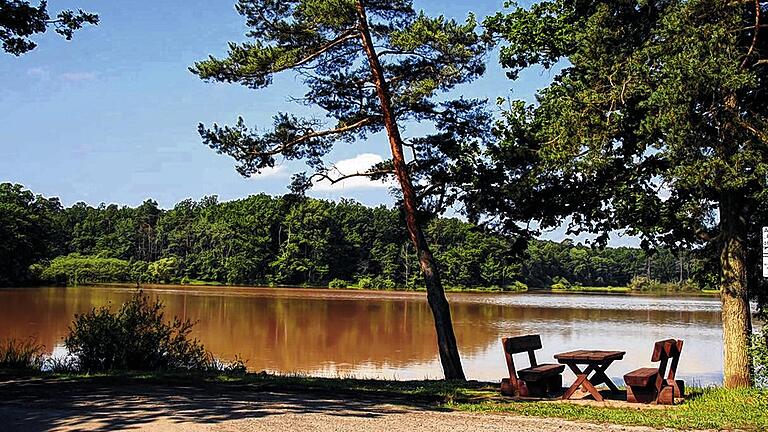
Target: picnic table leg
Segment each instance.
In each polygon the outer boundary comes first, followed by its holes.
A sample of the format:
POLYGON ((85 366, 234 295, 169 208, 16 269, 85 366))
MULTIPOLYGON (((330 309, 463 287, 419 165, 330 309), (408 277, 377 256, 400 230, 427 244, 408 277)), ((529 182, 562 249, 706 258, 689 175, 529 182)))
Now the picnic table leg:
POLYGON ((576 375, 576 379, 563 396, 563 399, 570 399, 573 394, 578 388, 583 386, 585 390, 594 396, 598 400, 602 401, 602 398, 593 385, 587 380, 589 374, 594 370, 594 366, 590 365, 582 372, 577 365, 572 363, 567 363, 572 372, 576 375))
POLYGON ((582 384, 587 391, 593 396, 596 401, 600 402, 604 401, 602 396, 593 384, 587 379, 585 380, 584 380, 582 384))
POLYGON ((613 362, 608 362, 603 364, 596 367, 592 379, 590 379, 590 383, 596 386, 603 383, 613 392, 619 392, 619 390, 609 377, 606 375, 605 371, 613 362))

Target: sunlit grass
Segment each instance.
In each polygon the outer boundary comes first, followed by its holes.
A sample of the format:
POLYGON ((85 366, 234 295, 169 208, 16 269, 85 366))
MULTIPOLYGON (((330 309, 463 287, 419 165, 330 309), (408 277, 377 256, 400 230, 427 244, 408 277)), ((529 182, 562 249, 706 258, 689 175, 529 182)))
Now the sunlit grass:
POLYGON ((649 409, 606 407, 555 402, 499 402, 485 401, 478 403, 459 402, 447 404, 453 409, 476 412, 502 412, 525 416, 552 417, 595 423, 604 423, 684 429, 737 429, 761 431, 768 429, 768 392, 755 389, 728 390, 720 388, 695 389, 681 405, 659 409, 649 409))

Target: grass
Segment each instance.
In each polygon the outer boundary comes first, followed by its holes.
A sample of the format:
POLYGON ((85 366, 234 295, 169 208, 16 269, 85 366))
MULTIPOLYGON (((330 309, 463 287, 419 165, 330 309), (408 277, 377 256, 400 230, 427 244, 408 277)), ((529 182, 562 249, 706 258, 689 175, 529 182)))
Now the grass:
POLYGON ((661 409, 640 409, 641 405, 630 407, 613 407, 577 404, 557 401, 521 402, 501 397, 498 392, 498 384, 477 382, 450 382, 433 380, 407 381, 355 379, 351 377, 323 378, 298 375, 275 375, 264 373, 232 374, 208 373, 133 373, 123 372, 97 375, 59 374, 41 374, 51 380, 68 380, 74 385, 80 380, 87 382, 98 381, 99 385, 146 384, 185 385, 194 384, 233 387, 249 391, 270 391, 324 394, 333 394, 348 398, 380 398, 394 404, 422 403, 441 408, 473 412, 507 413, 515 415, 538 417, 552 417, 584 422, 682 429, 739 429, 753 431, 768 430, 768 391, 752 389, 727 390, 719 388, 693 389, 683 404, 661 409))
POLYGON ((0 369, 27 371, 36 371, 41 369, 44 361, 43 353, 45 348, 33 339, 20 340, 18 339, 8 339, 4 340, 0 340, 0 369))
POLYGON ((684 404, 664 409, 641 409, 606 407, 547 402, 510 402, 451 403, 447 405, 458 410, 477 412, 503 412, 517 415, 543 417, 556 417, 570 420, 640 426, 662 427, 680 429, 738 429, 760 431, 768 429, 768 392, 754 389, 727 390, 719 388, 695 389, 684 404))

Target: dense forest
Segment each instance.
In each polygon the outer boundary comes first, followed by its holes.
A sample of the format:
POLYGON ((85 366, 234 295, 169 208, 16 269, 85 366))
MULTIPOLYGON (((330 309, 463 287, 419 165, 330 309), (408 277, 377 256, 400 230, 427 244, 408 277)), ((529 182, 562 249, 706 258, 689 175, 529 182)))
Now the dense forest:
MULTIPOLYGON (((369 288, 418 288, 423 286, 417 260, 398 210, 382 206, 371 208, 349 200, 334 202, 291 195, 273 197, 262 194, 222 203, 214 196, 180 202, 169 210, 160 209, 151 199, 136 207, 100 204, 97 208, 80 202, 65 209, 57 198, 45 198, 15 184, 0 184, 0 281, 4 285, 47 281, 63 283, 122 281, 129 282, 205 282, 229 284, 247 284, 336 286, 351 285, 369 288)), ((426 235, 439 261, 447 284, 453 287, 547 287, 554 283, 593 286, 623 286, 639 275, 666 283, 687 280, 699 262, 665 249, 649 253, 631 247, 595 249, 566 240, 562 242, 531 240, 523 253, 517 252, 516 240, 488 232, 456 218, 436 218, 427 223, 426 235)))

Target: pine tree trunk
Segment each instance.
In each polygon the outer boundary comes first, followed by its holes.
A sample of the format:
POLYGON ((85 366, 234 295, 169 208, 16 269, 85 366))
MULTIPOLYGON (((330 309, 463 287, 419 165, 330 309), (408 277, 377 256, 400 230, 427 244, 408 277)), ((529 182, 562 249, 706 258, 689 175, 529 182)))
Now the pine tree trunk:
POLYGON ((749 352, 751 329, 751 315, 747 282, 746 245, 747 226, 744 220, 745 211, 732 194, 724 194, 720 207, 722 245, 720 258, 721 264, 721 290, 724 349, 724 387, 729 388, 748 387, 752 385, 751 359, 749 352))
POLYGON ((410 238, 416 250, 420 266, 425 279, 428 302, 433 313, 441 362, 446 380, 465 380, 454 333, 449 305, 443 289, 437 264, 428 246, 422 229, 417 220, 418 202, 408 171, 403 152, 402 140, 392 107, 389 88, 371 38, 365 9, 362 0, 358 0, 356 4, 361 40, 369 62, 380 102, 391 149, 395 174, 401 186, 407 227, 410 238))

